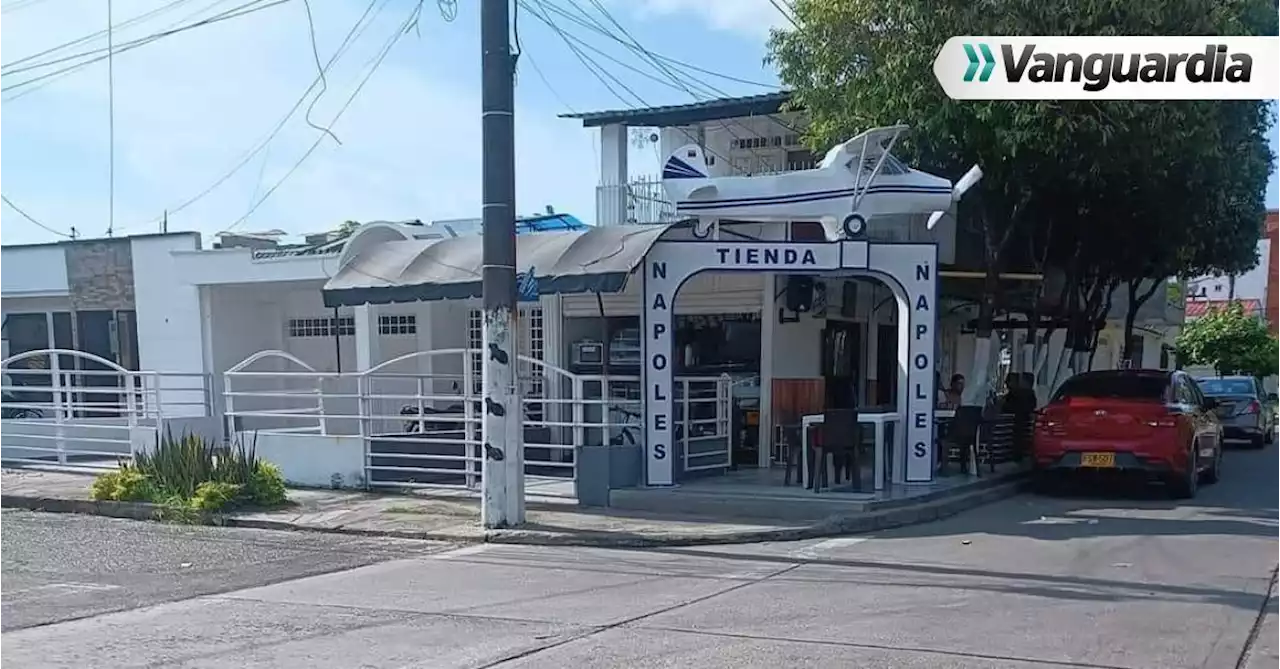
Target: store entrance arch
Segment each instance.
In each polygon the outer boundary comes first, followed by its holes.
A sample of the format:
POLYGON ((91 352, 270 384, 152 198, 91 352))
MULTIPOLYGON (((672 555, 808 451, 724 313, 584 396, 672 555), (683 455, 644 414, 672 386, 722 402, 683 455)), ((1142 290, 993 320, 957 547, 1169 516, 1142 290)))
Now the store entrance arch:
POLYGON ((889 243, 855 241, 798 242, 661 239, 651 245, 642 264, 644 292, 642 348, 644 360, 642 379, 645 403, 645 481, 650 487, 675 485, 675 452, 673 376, 674 344, 674 301, 682 285, 691 277, 703 271, 744 271, 813 274, 854 271, 881 280, 890 288, 898 305, 898 377, 896 405, 903 428, 895 433, 895 451, 904 452, 905 480, 910 483, 931 483, 934 475, 934 399, 938 287, 938 256, 935 244, 889 243))

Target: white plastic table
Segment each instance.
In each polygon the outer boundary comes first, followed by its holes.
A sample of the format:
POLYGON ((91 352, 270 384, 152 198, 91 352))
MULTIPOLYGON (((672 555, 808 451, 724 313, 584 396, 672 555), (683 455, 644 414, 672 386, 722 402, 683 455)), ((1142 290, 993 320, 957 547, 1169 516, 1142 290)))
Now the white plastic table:
MULTIPOLYGON (((884 490, 884 463, 883 455, 887 423, 900 423, 901 415, 896 412, 884 411, 864 412, 858 411, 858 423, 872 425, 874 430, 873 471, 873 490, 884 490)), ((809 481, 809 431, 812 426, 821 425, 824 421, 824 414, 811 414, 802 417, 801 431, 802 453, 801 481, 809 481)), ((896 467, 895 474, 901 476, 902 469, 905 465, 905 443, 901 438, 901 434, 896 434, 893 446, 893 461, 896 467)), ((828 480, 834 480, 834 471, 828 471, 828 480)), ((828 465, 829 469, 833 469, 832 465, 828 465)))

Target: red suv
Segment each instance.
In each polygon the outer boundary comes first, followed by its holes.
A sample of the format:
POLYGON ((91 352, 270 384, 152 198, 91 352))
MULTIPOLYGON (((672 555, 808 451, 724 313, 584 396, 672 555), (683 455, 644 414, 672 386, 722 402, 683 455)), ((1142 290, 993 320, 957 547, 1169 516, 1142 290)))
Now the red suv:
POLYGON ((1203 395, 1192 378, 1183 372, 1156 370, 1108 370, 1082 373, 1067 380, 1037 416, 1033 442, 1035 476, 1041 479, 1052 473, 1131 473, 1166 482, 1175 497, 1194 498, 1200 481, 1210 483, 1218 481, 1222 454, 1222 428, 1214 412, 1216 401, 1203 395))

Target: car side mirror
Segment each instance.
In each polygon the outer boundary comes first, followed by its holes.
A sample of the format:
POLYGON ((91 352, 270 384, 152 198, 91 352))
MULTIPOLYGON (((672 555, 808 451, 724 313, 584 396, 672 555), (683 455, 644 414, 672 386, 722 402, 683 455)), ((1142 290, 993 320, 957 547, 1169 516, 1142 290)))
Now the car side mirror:
POLYGON ((1220 405, 1217 399, 1212 397, 1204 397, 1203 408, 1207 410, 1211 410, 1216 408, 1220 405))
POLYGON ((1277 402, 1279 398, 1278 397, 1277 393, 1273 392, 1267 393, 1266 398, 1268 402, 1273 403, 1277 402))

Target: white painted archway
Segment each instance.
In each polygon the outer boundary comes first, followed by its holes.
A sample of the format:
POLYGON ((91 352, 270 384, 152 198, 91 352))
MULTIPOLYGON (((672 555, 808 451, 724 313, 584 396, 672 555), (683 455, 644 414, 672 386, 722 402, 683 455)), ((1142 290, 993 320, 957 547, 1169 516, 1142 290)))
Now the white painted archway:
POLYGON ((642 380, 647 414, 645 433, 646 483, 651 486, 674 485, 673 302, 683 282, 702 271, 755 271, 812 274, 841 270, 860 270, 885 282, 894 293, 898 308, 899 345, 898 411, 902 414, 904 429, 897 429, 896 440, 906 439, 905 480, 910 483, 925 483, 934 480, 934 365, 936 346, 938 283, 937 245, 929 244, 870 243, 865 241, 787 242, 687 240, 659 240, 650 248, 643 263, 644 313, 642 344, 645 361, 642 380))

